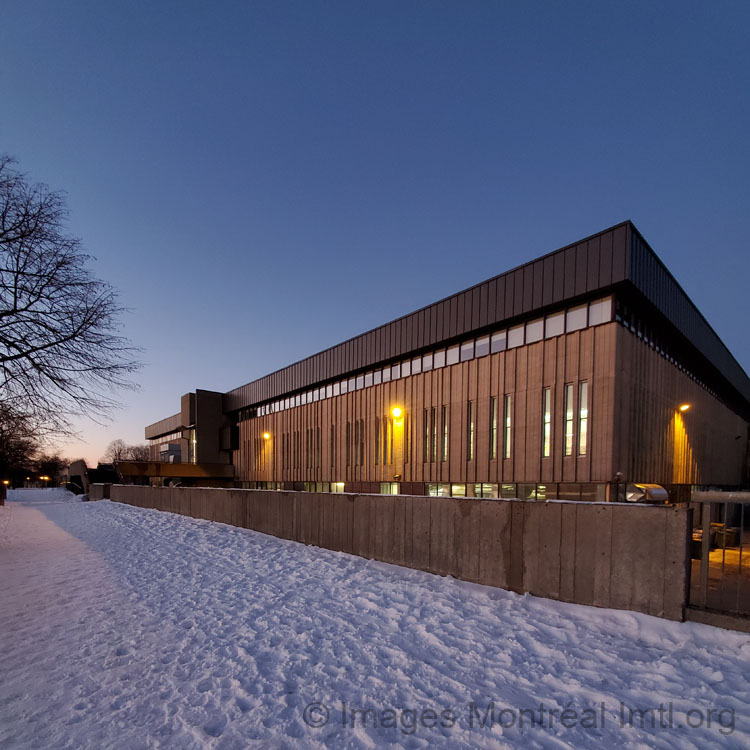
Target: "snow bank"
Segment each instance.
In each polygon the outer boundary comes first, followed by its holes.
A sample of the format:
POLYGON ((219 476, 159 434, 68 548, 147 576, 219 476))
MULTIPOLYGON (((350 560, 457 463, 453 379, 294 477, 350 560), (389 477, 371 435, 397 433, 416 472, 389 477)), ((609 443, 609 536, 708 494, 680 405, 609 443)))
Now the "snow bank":
POLYGON ((0 748, 102 748, 357 748, 361 747, 454 748, 745 748, 750 746, 749 690, 750 636, 691 623, 674 623, 638 614, 563 604, 466 583, 289 542, 250 531, 109 502, 73 503, 43 491, 12 494, 0 514, 0 748))

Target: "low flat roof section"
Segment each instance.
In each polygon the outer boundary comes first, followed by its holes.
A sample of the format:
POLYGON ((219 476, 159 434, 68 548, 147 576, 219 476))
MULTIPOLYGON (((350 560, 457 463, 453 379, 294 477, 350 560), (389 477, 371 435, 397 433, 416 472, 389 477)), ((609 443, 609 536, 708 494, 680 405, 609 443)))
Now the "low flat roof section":
POLYGON ((156 439, 163 435, 167 435, 186 428, 182 423, 182 414, 178 413, 145 427, 145 439, 149 440, 156 439))

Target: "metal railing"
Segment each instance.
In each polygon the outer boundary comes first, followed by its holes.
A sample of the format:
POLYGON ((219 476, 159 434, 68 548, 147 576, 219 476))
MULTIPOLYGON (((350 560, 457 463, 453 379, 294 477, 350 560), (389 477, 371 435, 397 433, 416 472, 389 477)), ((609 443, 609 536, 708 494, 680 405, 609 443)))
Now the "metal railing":
POLYGON ((694 492, 691 501, 693 512, 693 527, 690 541, 691 569, 691 579, 688 604, 694 608, 705 609, 728 614, 750 616, 750 529, 746 528, 750 523, 750 492, 694 492))

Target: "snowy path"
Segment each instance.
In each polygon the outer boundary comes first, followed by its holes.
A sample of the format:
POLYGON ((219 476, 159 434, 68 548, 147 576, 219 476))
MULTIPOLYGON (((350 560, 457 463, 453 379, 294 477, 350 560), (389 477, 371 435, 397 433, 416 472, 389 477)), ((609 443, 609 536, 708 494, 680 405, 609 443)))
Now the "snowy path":
POLYGON ((0 508, 0 748, 368 748, 746 748, 750 746, 750 636, 688 623, 672 623, 641 615, 561 604, 411 571, 280 540, 249 531, 111 503, 78 503, 59 490, 12 492, 5 508, 0 508), (666 708, 631 723, 628 709, 660 708, 666 708), (490 729, 490 701, 500 723, 490 729), (546 710, 540 725, 539 704, 546 710))

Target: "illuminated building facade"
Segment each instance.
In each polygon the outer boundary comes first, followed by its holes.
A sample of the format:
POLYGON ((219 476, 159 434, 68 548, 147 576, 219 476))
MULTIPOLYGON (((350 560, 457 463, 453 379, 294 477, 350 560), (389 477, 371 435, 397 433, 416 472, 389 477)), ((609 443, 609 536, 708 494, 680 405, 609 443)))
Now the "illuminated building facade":
POLYGON ((183 397, 181 412, 146 428, 154 462, 182 460, 197 464, 232 465, 234 486, 325 491, 600 500, 620 498, 629 483, 658 483, 679 498, 690 485, 740 486, 747 481, 748 421, 750 414, 750 379, 633 225, 626 221, 224 394, 198 390, 183 397))

